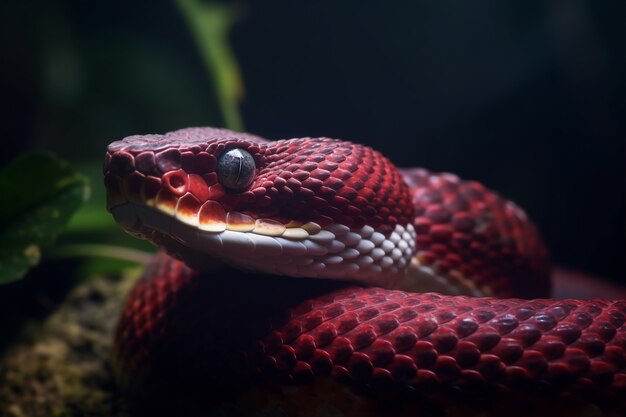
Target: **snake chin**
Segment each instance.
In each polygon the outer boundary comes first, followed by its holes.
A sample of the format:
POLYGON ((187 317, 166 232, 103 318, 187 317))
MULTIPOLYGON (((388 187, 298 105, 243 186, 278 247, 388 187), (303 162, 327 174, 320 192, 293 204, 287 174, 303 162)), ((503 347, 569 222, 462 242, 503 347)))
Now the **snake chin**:
POLYGON ((412 292, 437 292, 450 295, 493 296, 489 286, 477 287, 475 283, 459 274, 441 272, 435 267, 421 263, 413 254, 415 250, 415 231, 412 225, 396 227, 393 232, 386 236, 367 226, 355 231, 338 224, 329 226, 299 239, 230 230, 219 232, 206 232, 178 220, 168 213, 155 208, 129 202, 110 208, 114 218, 133 236, 148 240, 167 249, 171 255, 186 262, 189 266, 204 272, 213 271, 217 265, 229 265, 243 270, 307 278, 323 278, 356 281, 366 284, 412 292))

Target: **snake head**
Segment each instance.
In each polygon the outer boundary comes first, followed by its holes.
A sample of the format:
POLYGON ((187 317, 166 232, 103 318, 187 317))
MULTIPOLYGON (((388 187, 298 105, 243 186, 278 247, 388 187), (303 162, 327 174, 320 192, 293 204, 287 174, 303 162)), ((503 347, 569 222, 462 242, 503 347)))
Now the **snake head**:
POLYGON ((160 135, 132 136, 110 144, 105 159, 104 170, 108 207, 118 222, 130 233, 165 247, 170 253, 196 268, 204 269, 208 258, 217 259, 237 267, 272 273, 315 277, 368 279, 383 276, 390 279, 402 273, 415 251, 415 235, 412 223, 414 211, 407 185, 391 162, 369 147, 327 138, 303 138, 270 142, 253 135, 212 128, 191 128, 160 135))

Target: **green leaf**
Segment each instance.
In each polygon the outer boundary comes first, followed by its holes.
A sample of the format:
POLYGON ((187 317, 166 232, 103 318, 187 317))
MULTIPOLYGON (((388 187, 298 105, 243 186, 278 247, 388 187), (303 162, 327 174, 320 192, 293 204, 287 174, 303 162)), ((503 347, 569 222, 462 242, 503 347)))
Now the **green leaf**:
POLYGON ((22 278, 28 270, 40 261, 42 250, 51 244, 76 210, 89 198, 89 187, 87 179, 75 171, 65 162, 49 154, 42 152, 30 152, 17 157, 0 171, 0 195, 3 199, 0 208, 0 284, 11 282, 22 278))

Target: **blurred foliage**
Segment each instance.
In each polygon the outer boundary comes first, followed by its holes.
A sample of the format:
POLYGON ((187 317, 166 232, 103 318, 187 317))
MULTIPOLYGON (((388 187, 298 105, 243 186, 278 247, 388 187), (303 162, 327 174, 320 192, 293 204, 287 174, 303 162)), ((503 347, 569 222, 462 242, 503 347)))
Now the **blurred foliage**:
POLYGON ((33 152, 19 156, 0 171, 0 195, 5 196, 5 204, 0 205, 0 216, 3 220, 0 229, 0 283, 7 283, 22 278, 29 269, 40 262, 43 247, 51 245, 74 212, 88 199, 89 187, 87 179, 78 173, 65 162, 45 153, 33 152))
POLYGON ((234 20, 234 10, 232 6, 214 2, 203 2, 199 0, 178 0, 178 4, 191 30, 206 67, 213 77, 218 100, 225 126, 231 129, 239 131, 243 130, 243 124, 237 104, 243 95, 243 86, 241 76, 228 41, 228 35, 234 20))
POLYGON ((0 158, 0 165, 7 162, 12 156, 31 148, 49 149, 73 163, 100 165, 105 147, 110 142, 132 134, 164 132, 182 127, 207 125, 234 127, 242 125, 237 105, 243 93, 237 66, 233 58, 227 35, 240 12, 238 8, 221 2, 186 2, 184 7, 175 1, 149 3, 113 1, 102 3, 82 3, 69 0, 54 1, 34 0, 28 3, 0 2, 0 47, 3 51, 3 93, 12 104, 12 112, 0 129, 5 142, 0 158), (193 26, 186 13, 192 13, 193 26))
POLYGON ((52 2, 34 0, 38 7, 17 4, 0 6, 0 21, 7 33, 12 32, 12 42, 2 44, 7 53, 9 71, 20 68, 17 62, 37 63, 37 72, 8 74, 17 82, 9 86, 9 96, 22 98, 16 106, 27 106, 30 99, 42 104, 41 111, 34 112, 35 120, 12 120, 4 133, 8 138, 25 137, 23 141, 10 141, 2 159, 28 148, 51 149, 72 161, 79 174, 66 163, 41 153, 23 154, 5 168, 0 179, 0 192, 12 200, 0 209, 5 220, 0 231, 0 283, 11 282, 20 278, 41 259, 43 246, 47 259, 81 259, 75 274, 81 277, 122 272, 134 265, 143 265, 156 248, 123 233, 106 210, 106 193, 102 184, 101 159, 106 143, 129 134, 170 130, 187 125, 221 125, 235 129, 243 129, 238 104, 243 94, 241 76, 229 44, 228 36, 236 16, 236 7, 215 1, 182 0, 154 5, 151 13, 169 15, 181 28, 166 35, 150 32, 150 16, 142 6, 125 6, 123 15, 106 16, 116 8, 99 5, 86 9, 68 1, 52 2), (94 185, 91 196, 87 199, 86 187, 89 182, 94 185), (34 77, 38 82, 25 85, 22 81, 34 77), (184 61, 196 56, 198 65, 184 61), (178 50, 181 44, 190 50, 178 50))

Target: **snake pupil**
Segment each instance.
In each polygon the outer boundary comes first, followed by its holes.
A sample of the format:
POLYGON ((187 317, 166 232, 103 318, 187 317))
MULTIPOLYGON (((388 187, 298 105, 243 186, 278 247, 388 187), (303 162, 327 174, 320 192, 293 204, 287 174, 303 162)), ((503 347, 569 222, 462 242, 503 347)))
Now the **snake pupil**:
POLYGON ((248 151, 239 148, 235 148, 229 150, 220 156, 216 169, 219 181, 224 187, 234 190, 242 190, 248 187, 253 180, 256 168, 254 159, 248 151))

